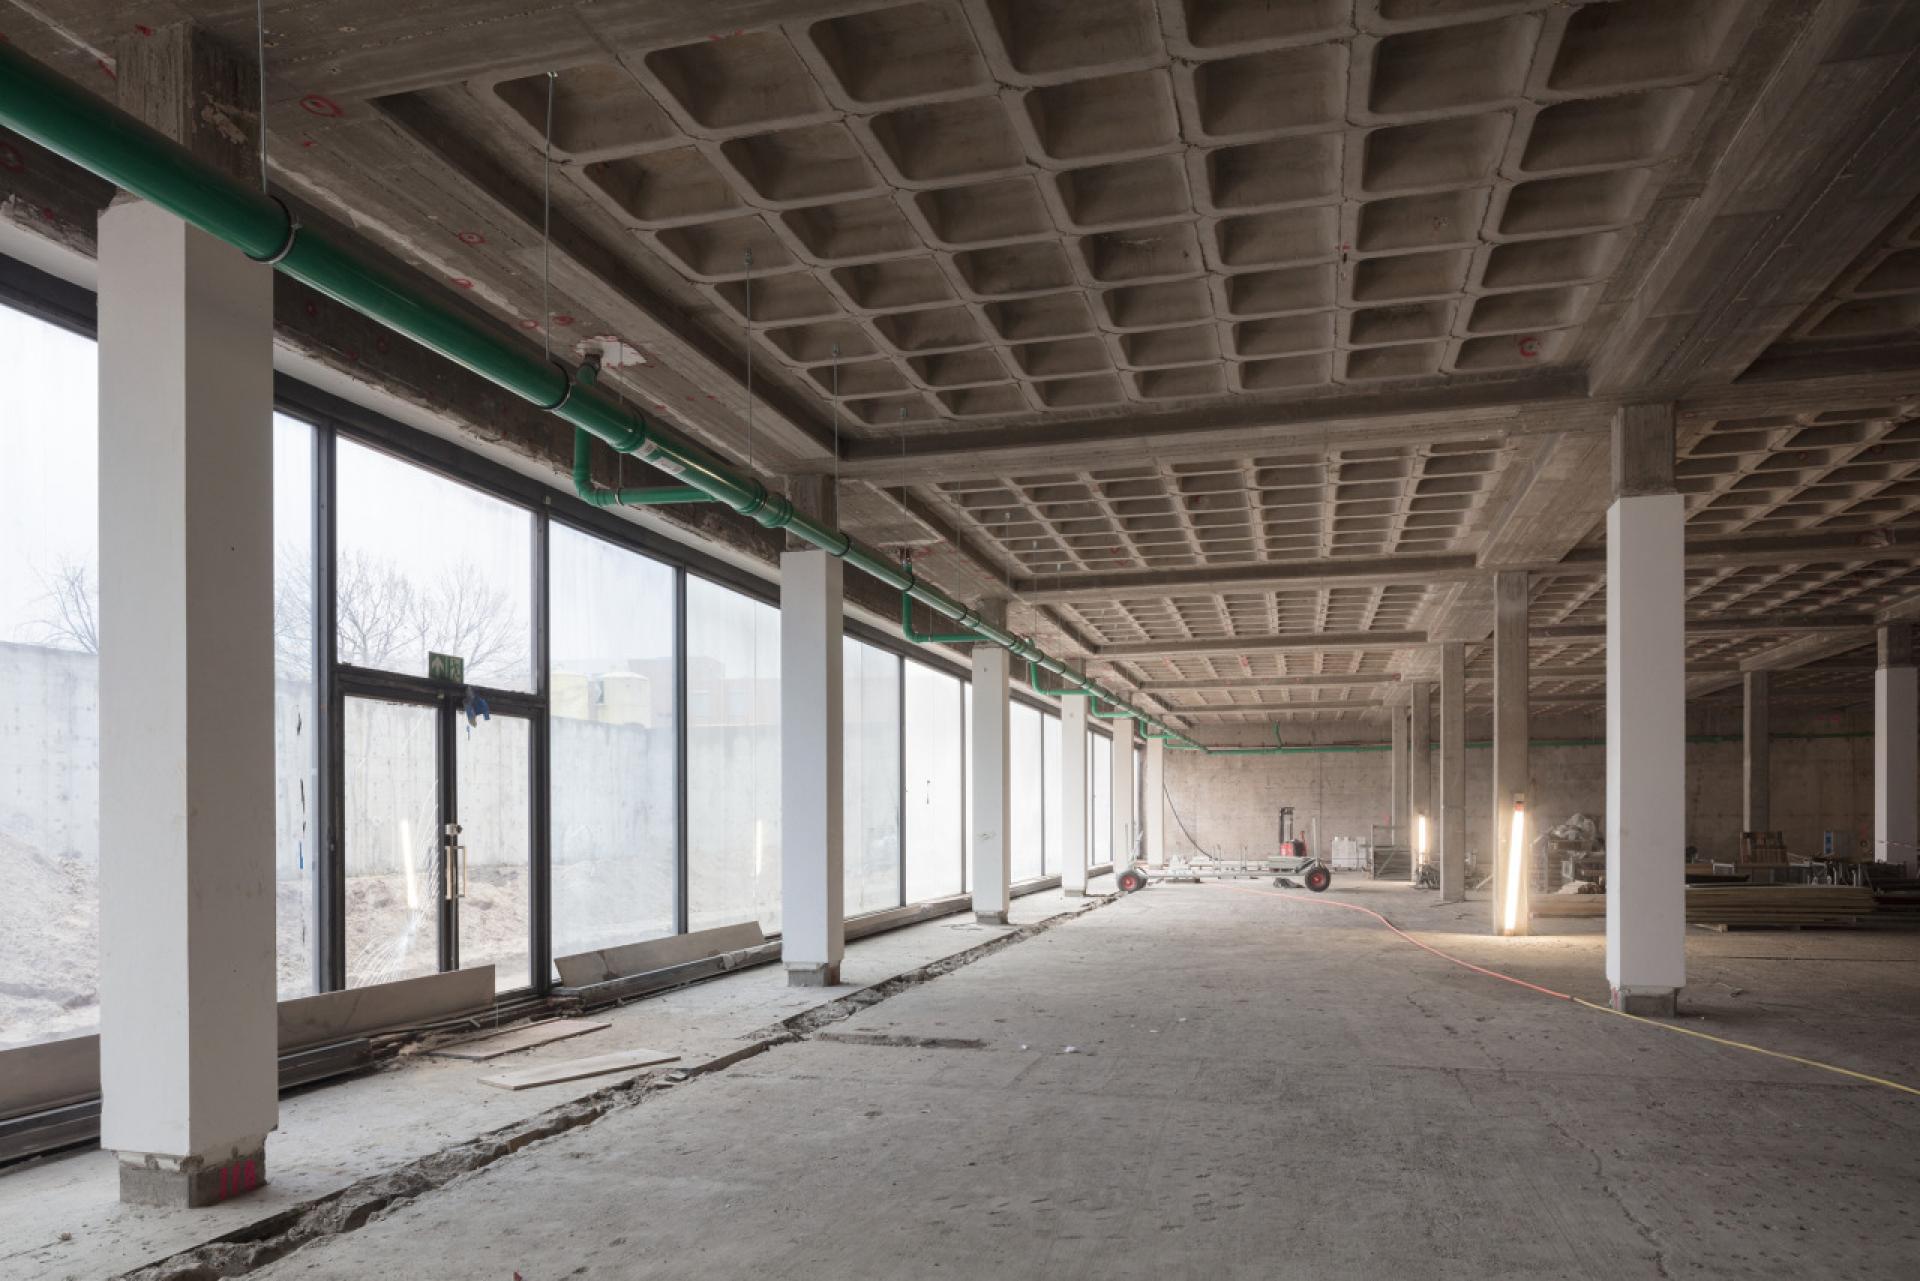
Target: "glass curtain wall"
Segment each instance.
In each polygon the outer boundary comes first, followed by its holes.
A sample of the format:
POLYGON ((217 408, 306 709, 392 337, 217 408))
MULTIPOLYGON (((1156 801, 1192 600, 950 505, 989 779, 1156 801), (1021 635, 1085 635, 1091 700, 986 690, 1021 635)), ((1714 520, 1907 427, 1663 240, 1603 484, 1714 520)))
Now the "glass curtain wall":
MULTIPOLYGON (((437 931, 442 793, 455 795, 474 865, 457 937, 461 961, 500 960, 519 985, 540 899, 532 883, 545 850, 552 954, 561 955, 749 919, 779 929, 779 613, 770 605, 604 538, 539 516, 511 478, 472 484, 429 466, 387 452, 411 448, 379 426, 315 411, 318 425, 281 413, 273 420, 277 987, 283 999, 316 991, 324 962, 351 986, 435 971, 446 948, 437 931), (339 707, 343 864, 323 867, 319 668, 329 641, 349 688, 339 707), (495 733, 458 721, 451 749, 434 728, 428 652, 464 658, 466 683, 494 691, 495 733), (318 615, 315 523, 321 458, 332 460, 332 637, 318 615), (344 889, 340 955, 324 946, 317 908, 334 876, 344 889), (537 618, 541 573, 549 613, 537 618), (548 719, 515 723, 534 707, 548 719)), ((0 374, 15 393, 0 421, 0 467, 11 483, 0 533, 0 723, 25 728, 0 742, 0 1047, 87 1033, 97 1025, 98 715, 96 360, 91 339, 0 306, 0 374)), ((849 637, 846 646, 846 907, 850 915, 951 895, 965 888, 970 716, 964 677, 849 637)), ((1058 718, 1015 702, 1010 725, 1014 879, 1043 876, 1057 838, 1058 718)))
POLYGON ((1044 874, 1057 875, 1062 872, 1062 854, 1064 846, 1061 791, 1063 738, 1062 721, 1057 713, 1046 713, 1043 717, 1043 766, 1042 787, 1044 811, 1044 874))
POLYGON ((467 684, 532 691, 532 513, 502 500, 356 442, 342 438, 336 452, 338 526, 335 577, 338 661, 342 664, 414 676, 426 676, 428 651, 463 657, 467 684))
POLYGON ((0 1049, 94 1032, 98 1018, 98 553, 96 361, 93 341, 0 304, 0 379, 6 387, 6 410, 0 413, 0 475, 6 478, 7 501, 0 503, 0 726, 0 841, 0 1049))
POLYGON ((1097 733, 1089 735, 1089 750, 1087 754, 1090 771, 1088 793, 1090 808, 1088 861, 1090 866, 1108 863, 1111 846, 1111 795, 1112 743, 1109 737, 1097 733))
MULTIPOLYGON (((0 855, 0 1049, 91 1033, 98 1021, 99 729, 99 599, 97 358, 93 339, 0 304, 0 379, 9 389, 6 411, 0 414, 0 475, 7 477, 8 497, 0 515, 0 725, 0 855)), ((313 432, 305 423, 276 414, 273 425, 275 694, 277 990, 283 999, 314 991, 315 788, 312 533, 313 432)))
POLYGON ((905 805, 906 901, 916 902, 961 892, 964 878, 962 868, 965 782, 963 763, 964 742, 962 680, 917 662, 905 663, 905 805))
POLYGON ((314 593, 315 431, 308 423, 277 413, 274 417, 274 555, 277 989, 281 1000, 313 994, 316 989, 318 956, 317 887, 319 872, 316 818, 323 801, 319 794, 315 625, 318 603, 314 593))
POLYGON ((893 654, 848 637, 843 646, 844 753, 843 776, 843 833, 844 913, 848 917, 901 905, 901 659, 893 654))
POLYGON ((973 705, 971 680, 964 680, 962 684, 962 715, 963 725, 961 766, 964 780, 961 823, 962 827, 961 886, 963 891, 970 892, 972 888, 972 861, 970 853, 972 843, 968 834, 971 830, 975 805, 973 757, 973 705))
POLYGON ((777 609, 708 580, 688 576, 686 591, 688 723, 688 924, 691 931, 757 919, 768 932, 778 931, 780 918, 780 641, 777 609))
POLYGON ((678 919, 678 739, 675 572, 670 566, 556 522, 549 534, 549 679, 552 948, 555 957, 674 934, 678 919))
POLYGON ((1011 878, 1015 883, 1040 878, 1044 873, 1044 808, 1042 773, 1042 713, 1036 708, 1015 701, 1010 708, 1009 735, 1009 794, 1011 821, 1011 878))

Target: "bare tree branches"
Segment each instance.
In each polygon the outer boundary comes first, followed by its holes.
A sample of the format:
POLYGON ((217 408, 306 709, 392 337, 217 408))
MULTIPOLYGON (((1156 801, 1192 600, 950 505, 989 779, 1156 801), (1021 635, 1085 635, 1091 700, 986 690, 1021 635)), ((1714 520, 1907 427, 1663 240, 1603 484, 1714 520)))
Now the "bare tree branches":
MULTIPOLYGON (((422 586, 395 560, 355 550, 340 553, 336 576, 338 661, 379 670, 423 670, 429 649, 464 657, 469 678, 481 682, 524 681, 528 674, 530 630, 523 610, 472 561, 459 561, 422 586)), ((41 574, 43 614, 24 628, 29 643, 98 653, 97 588, 90 564, 61 560, 52 572, 41 574)), ((274 640, 277 666, 285 673, 310 671, 314 661, 314 589, 306 556, 295 553, 277 557, 274 593, 274 640)))
POLYGON ((25 629, 31 643, 95 654, 99 652, 97 587, 90 565, 61 557, 51 572, 35 572, 45 592, 39 599, 45 611, 40 618, 28 624, 25 629))

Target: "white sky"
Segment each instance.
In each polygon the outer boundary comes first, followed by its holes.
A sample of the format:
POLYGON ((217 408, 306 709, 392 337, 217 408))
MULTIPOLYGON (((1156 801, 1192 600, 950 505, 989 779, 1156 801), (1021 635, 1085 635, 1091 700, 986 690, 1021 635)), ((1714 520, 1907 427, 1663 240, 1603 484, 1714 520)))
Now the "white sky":
MULTIPOLYGON (((0 508, 0 640, 14 641, 34 638, 48 610, 43 579, 65 562, 86 565, 97 586, 98 500, 97 373, 94 342, 0 304, 0 494, 7 496, 0 508)), ((310 438, 299 424, 275 415, 275 480, 276 542, 304 548, 309 517, 310 438)))

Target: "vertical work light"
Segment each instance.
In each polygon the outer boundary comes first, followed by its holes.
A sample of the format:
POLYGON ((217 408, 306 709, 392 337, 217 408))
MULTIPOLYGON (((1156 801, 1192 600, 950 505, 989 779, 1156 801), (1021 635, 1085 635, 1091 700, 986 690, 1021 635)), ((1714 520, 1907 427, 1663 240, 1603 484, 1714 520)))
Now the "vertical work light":
POLYGON ((1503 920, 1503 932, 1510 934, 1518 932, 1521 895, 1521 880, 1525 871, 1525 823, 1524 794, 1516 793, 1511 823, 1504 889, 1503 920))

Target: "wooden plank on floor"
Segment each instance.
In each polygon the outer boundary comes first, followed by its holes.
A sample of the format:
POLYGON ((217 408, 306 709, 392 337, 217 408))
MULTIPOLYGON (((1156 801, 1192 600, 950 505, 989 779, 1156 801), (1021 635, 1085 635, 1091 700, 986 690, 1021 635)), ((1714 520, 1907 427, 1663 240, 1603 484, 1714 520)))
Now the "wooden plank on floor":
POLYGON ((485 1061, 507 1054, 602 1030, 610 1026, 609 1022, 581 1019, 559 1019, 528 1025, 493 1034, 441 1046, 427 1052, 430 1056, 475 1061, 485 1061))
POLYGON ((636 1069, 679 1060, 678 1054, 642 1048, 636 1048, 559 1062, 479 1078, 482 1084, 505 1090, 518 1090, 572 1081, 594 1076, 636 1069))

